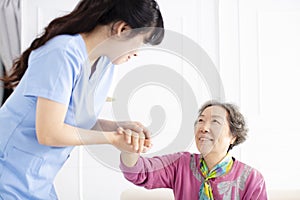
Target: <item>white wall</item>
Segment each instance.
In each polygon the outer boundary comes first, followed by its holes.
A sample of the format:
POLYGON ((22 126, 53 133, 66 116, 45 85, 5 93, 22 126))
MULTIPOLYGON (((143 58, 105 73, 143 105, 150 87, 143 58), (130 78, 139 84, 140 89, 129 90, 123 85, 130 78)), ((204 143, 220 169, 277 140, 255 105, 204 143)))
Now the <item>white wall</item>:
POLYGON ((299 98, 296 89, 300 82, 299 78, 300 72, 299 68, 300 62, 299 54, 300 50, 300 1, 286 0, 271 1, 267 0, 259 0, 243 1, 232 0, 220 2, 220 36, 221 72, 226 90, 227 98, 239 103, 248 121, 250 131, 248 140, 241 147, 241 160, 259 169, 264 175, 269 190, 288 190, 292 189, 300 191, 300 184, 297 180, 300 176, 298 153, 300 136, 298 132, 299 98))

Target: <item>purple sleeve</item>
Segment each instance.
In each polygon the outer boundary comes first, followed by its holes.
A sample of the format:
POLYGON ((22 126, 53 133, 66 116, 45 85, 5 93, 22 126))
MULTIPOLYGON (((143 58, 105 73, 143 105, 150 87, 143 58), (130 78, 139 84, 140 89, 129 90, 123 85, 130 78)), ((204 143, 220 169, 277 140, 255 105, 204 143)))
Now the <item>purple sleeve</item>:
POLYGON ((267 200, 268 198, 267 199, 266 185, 263 177, 260 172, 256 171, 258 170, 253 169, 247 181, 248 183, 246 187, 247 187, 247 190, 243 199, 248 200, 248 199, 255 200, 267 200))
POLYGON ((182 153, 177 153, 149 158, 140 157, 137 162, 135 166, 131 167, 125 166, 121 159, 120 167, 126 179, 138 186, 143 186, 148 189, 161 188, 173 188, 175 180, 175 175, 176 175, 179 162, 182 153))

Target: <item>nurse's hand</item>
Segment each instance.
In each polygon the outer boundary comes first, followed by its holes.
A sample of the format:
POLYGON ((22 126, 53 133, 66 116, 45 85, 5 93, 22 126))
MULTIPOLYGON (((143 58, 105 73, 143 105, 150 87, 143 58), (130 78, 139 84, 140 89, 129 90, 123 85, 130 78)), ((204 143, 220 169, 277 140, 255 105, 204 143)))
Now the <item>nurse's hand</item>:
POLYGON ((151 143, 151 135, 149 130, 143 125, 139 122, 131 121, 123 121, 121 122, 117 122, 118 127, 117 130, 117 131, 119 134, 128 133, 126 134, 125 134, 126 140, 128 144, 131 144, 132 138, 132 134, 130 133, 130 129, 132 132, 136 132, 134 135, 137 133, 140 135, 144 135, 145 139, 148 140, 149 143, 151 143), (125 130, 127 131, 124 131, 125 130))

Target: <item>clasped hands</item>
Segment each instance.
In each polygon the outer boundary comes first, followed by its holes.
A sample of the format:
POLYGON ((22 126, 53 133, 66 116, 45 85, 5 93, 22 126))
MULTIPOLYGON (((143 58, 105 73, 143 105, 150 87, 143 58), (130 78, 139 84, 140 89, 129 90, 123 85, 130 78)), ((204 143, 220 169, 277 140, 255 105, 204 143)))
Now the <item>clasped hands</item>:
POLYGON ((148 151, 151 147, 152 146, 150 138, 150 133, 141 123, 137 122, 119 122, 118 125, 117 132, 112 143, 115 147, 124 152, 133 153, 144 153, 148 151))

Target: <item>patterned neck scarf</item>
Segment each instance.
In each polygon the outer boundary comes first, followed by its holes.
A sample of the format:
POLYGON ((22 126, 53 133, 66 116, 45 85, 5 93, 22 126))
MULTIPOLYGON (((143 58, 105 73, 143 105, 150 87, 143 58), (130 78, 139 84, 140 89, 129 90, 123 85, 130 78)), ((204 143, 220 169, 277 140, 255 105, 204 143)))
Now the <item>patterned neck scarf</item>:
POLYGON ((200 187, 199 196, 199 200, 214 200, 211 186, 209 182, 209 179, 215 178, 223 175, 230 171, 230 168, 231 170, 233 164, 233 160, 231 156, 228 153, 223 160, 220 163, 213 167, 211 171, 208 171, 208 168, 203 158, 200 159, 200 170, 204 178, 204 180, 201 185, 200 187))

